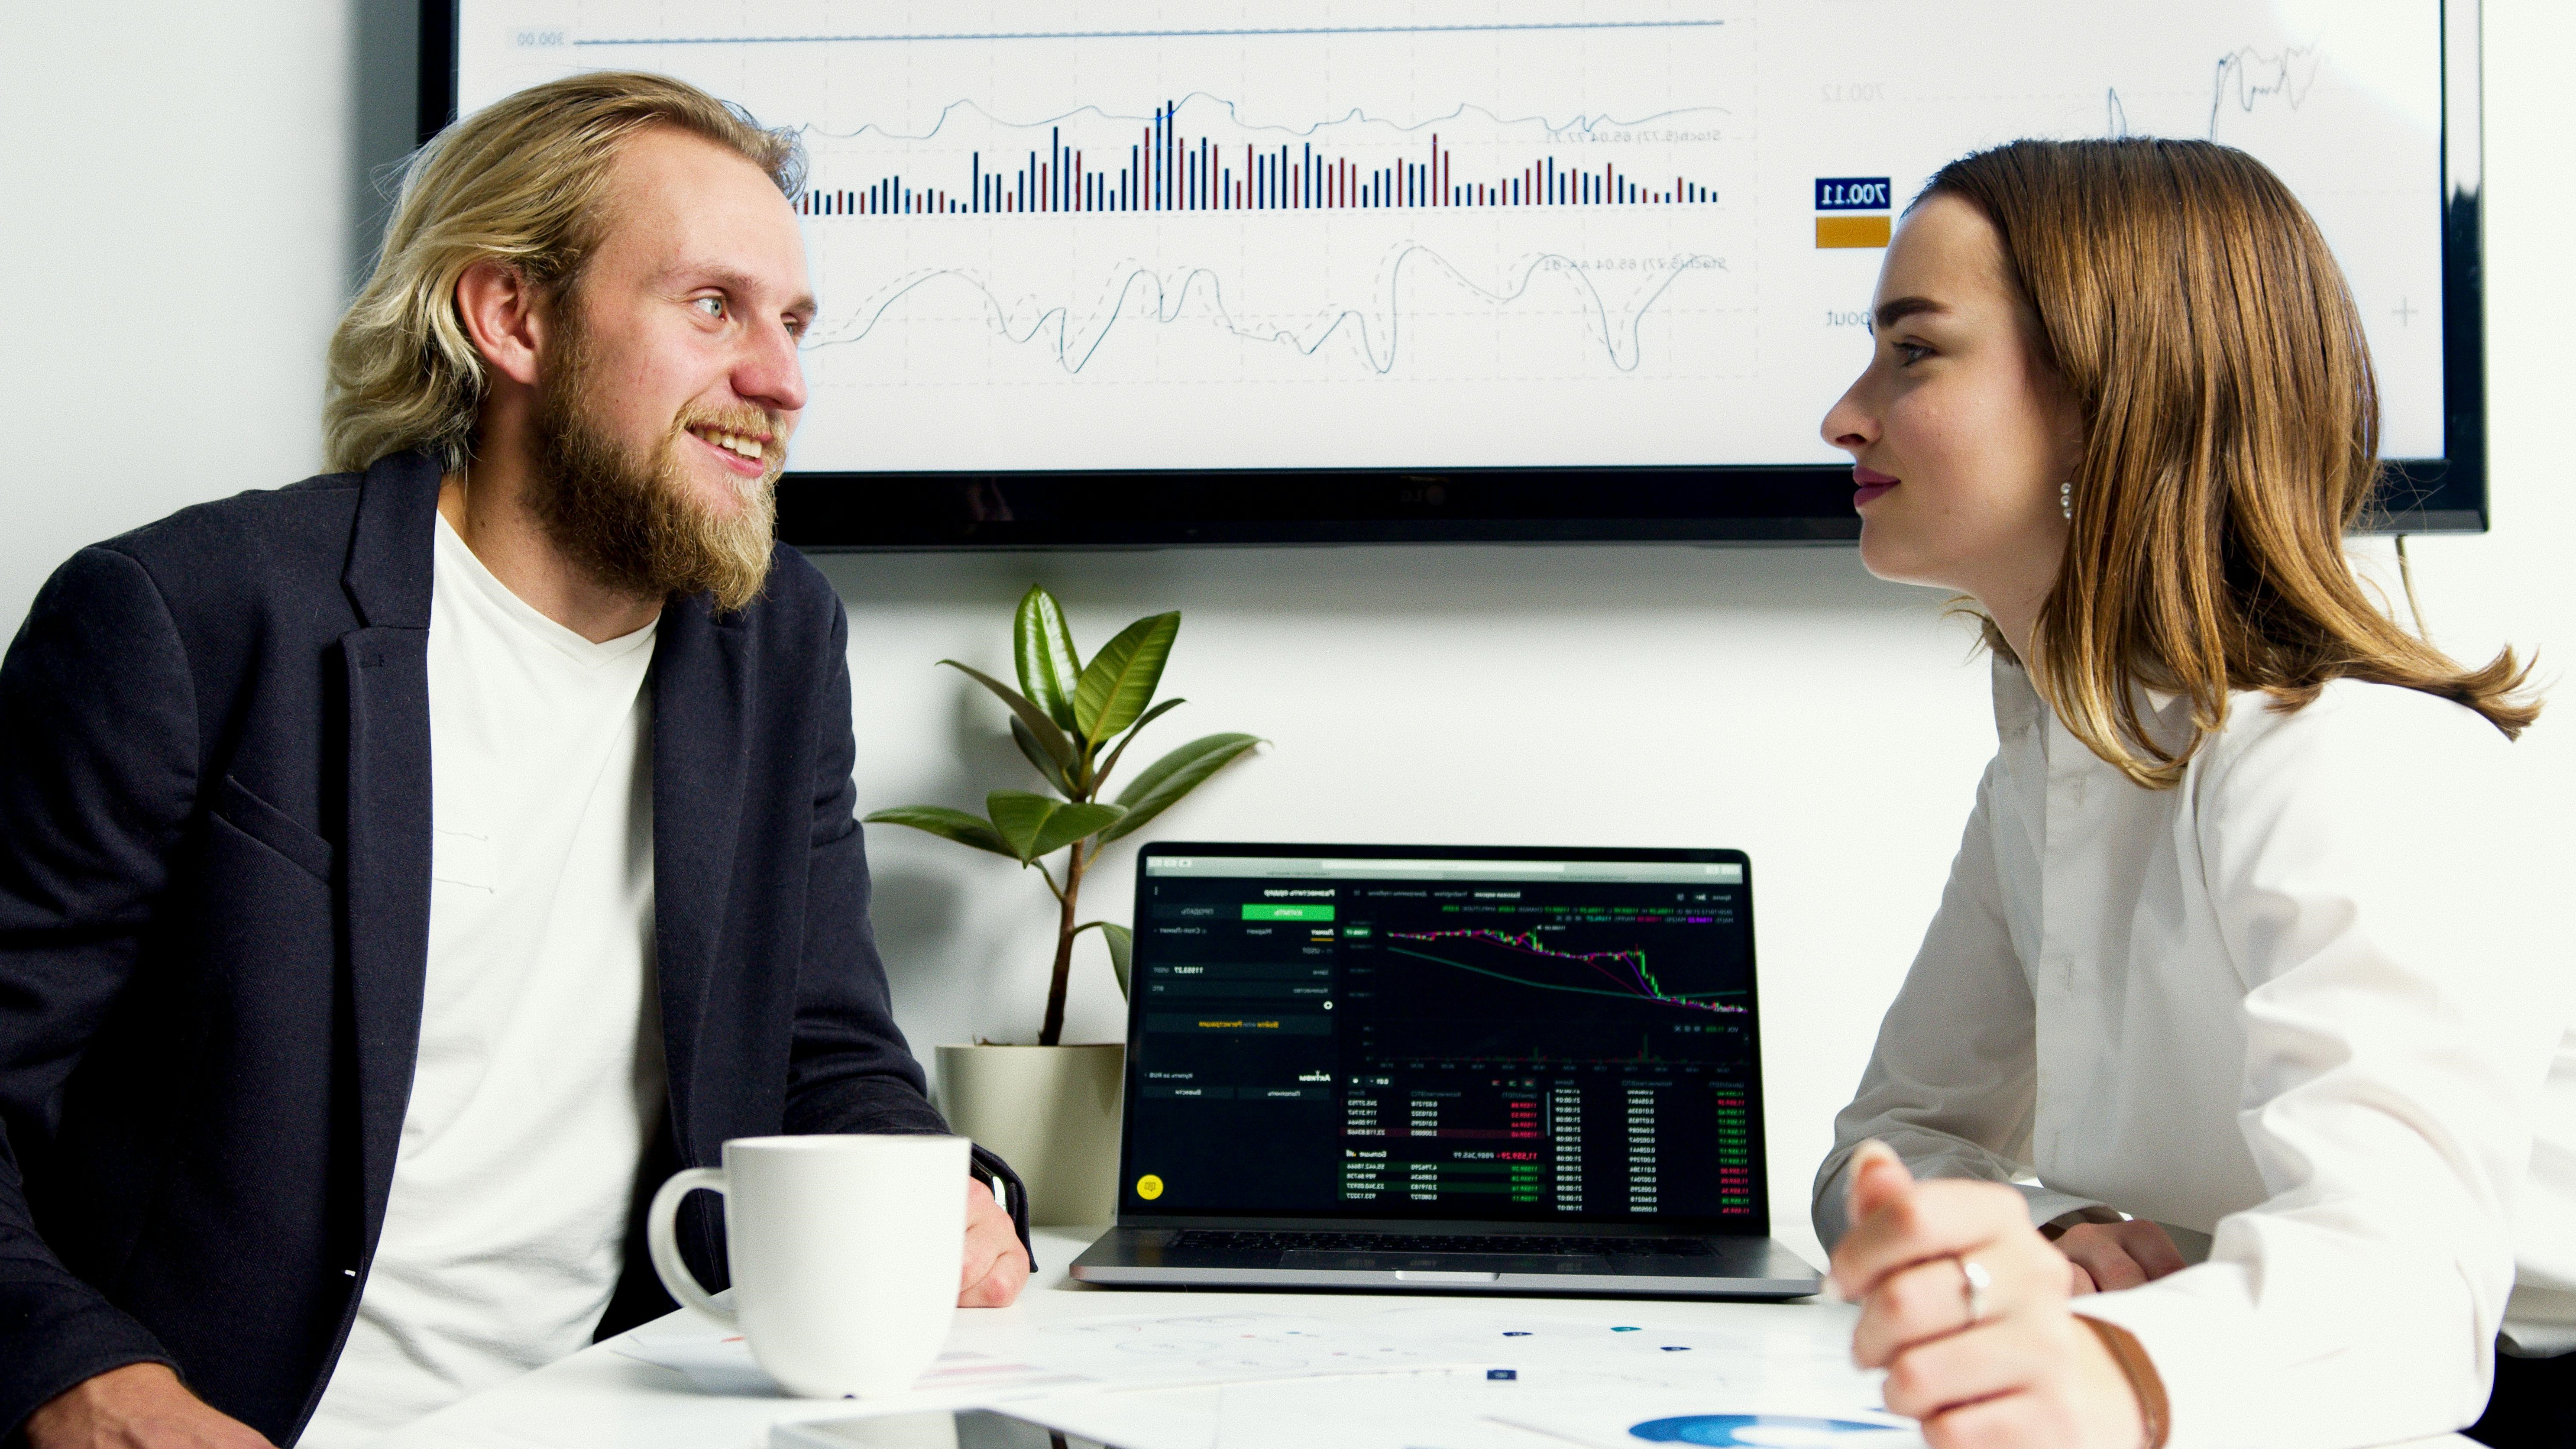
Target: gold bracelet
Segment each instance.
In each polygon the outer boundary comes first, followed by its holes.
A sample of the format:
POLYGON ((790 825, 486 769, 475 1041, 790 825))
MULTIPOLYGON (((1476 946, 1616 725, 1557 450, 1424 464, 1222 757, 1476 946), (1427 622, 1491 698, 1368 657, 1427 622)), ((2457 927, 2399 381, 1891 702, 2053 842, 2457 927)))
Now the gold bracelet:
POLYGON ((2077 1314, 2078 1320, 2094 1331, 2125 1378, 2137 1402, 2144 1427, 2143 1449, 2164 1449, 2170 1430, 2169 1406, 2161 1378, 2143 1347, 2127 1330, 2111 1323, 2077 1314))

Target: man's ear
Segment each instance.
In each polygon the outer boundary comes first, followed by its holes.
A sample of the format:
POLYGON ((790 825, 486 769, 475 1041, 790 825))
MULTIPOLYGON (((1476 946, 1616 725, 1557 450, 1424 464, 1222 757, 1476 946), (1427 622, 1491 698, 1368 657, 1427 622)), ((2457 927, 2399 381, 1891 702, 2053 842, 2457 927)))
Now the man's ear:
POLYGON ((539 376, 538 353, 550 330, 551 312, 545 296, 521 271, 497 260, 482 260, 471 265, 458 280, 456 294, 458 312, 467 335, 487 365, 497 373, 523 385, 534 386, 539 376))

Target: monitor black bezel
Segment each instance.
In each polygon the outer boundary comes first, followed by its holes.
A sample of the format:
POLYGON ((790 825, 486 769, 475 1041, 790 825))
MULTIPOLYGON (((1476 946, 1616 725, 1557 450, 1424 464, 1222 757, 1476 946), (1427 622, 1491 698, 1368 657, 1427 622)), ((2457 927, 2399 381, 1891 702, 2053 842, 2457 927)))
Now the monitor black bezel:
MULTIPOLYGON (((779 537, 809 552, 833 552, 1377 543, 1538 543, 1839 544, 1858 539, 1847 468, 1829 465, 1756 467, 1139 470, 983 472, 789 472, 779 481, 779 537)), ((2373 533, 2479 533, 2489 529, 2482 261, 2482 121, 2479 0, 2442 0, 2445 457, 2389 461, 2377 504, 2361 526, 2373 533)), ((421 0, 418 129, 423 142, 455 117, 459 0, 421 0)))
MULTIPOLYGON (((1261 842, 1154 842, 1141 847, 1136 864, 1132 921, 1147 921, 1150 861, 1167 856, 1271 856, 1359 859, 1543 860, 1729 864, 1741 866, 1751 1032, 1753 1219, 1662 1212, 1645 1218, 1623 1213, 1478 1220, 1453 1216, 1373 1215, 1371 1211, 1300 1210, 1290 1214, 1249 1210, 1162 1212, 1135 1203, 1126 1188, 1133 1162, 1134 1114, 1121 1113, 1117 1225, 1153 1227, 1265 1227, 1293 1223, 1327 1223, 1355 1229, 1421 1229, 1431 1223, 1527 1234, 1603 1227, 1766 1239, 1771 1234, 1770 1174, 1757 923, 1752 862, 1745 851, 1725 848, 1366 845, 1261 842)), ((1132 1048, 1139 1036, 1142 993, 1128 993, 1123 1088, 1126 1100, 1137 1100, 1139 1063, 1132 1048)))

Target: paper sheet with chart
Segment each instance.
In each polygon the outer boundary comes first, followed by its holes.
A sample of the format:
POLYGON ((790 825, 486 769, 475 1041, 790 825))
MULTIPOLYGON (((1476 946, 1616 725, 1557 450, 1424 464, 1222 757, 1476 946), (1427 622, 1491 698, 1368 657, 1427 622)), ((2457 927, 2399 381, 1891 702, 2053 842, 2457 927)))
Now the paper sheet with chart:
MULTIPOLYGON (((1342 1323, 1304 1315, 1251 1312, 1196 1315, 1147 1315, 1034 1324, 1017 1315, 960 1313, 939 1359, 900 1404, 955 1403, 1067 1390, 1142 1389, 1267 1378, 1475 1365, 1465 1344, 1440 1344, 1363 1323, 1342 1323)), ((618 1354, 682 1372, 697 1388, 710 1393, 767 1395, 780 1392, 737 1331, 707 1320, 683 1315, 647 1325, 612 1343, 618 1354)))
MULTIPOLYGON (((1910 1423, 1884 1413, 1874 1376, 1853 1368, 1837 1342, 1820 1342, 1806 1320, 1765 1326, 1757 1315, 1723 1329, 1684 1321, 1665 1304, 1577 1313, 1509 1307, 1400 1306, 1343 1322, 1296 1314, 1147 1315, 1033 1325, 1016 1316, 961 1316, 942 1357, 910 1395, 867 1403, 867 1414, 980 1403, 1131 1449, 1477 1449, 1663 1442, 1773 1446, 1844 1444, 1920 1449, 1910 1423)), ((705 1392, 776 1394, 738 1337, 713 1324, 679 1318, 618 1340, 619 1353, 682 1371, 705 1392)))

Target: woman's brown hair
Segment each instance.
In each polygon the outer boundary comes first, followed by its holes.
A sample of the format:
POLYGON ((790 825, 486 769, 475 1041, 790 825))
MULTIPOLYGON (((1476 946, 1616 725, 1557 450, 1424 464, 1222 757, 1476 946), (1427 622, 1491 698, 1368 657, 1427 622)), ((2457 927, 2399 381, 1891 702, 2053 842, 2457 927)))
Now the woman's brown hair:
MULTIPOLYGON (((2480 669, 2465 669, 2390 617, 2366 593, 2343 552, 2344 535, 2374 506, 2379 396, 2362 326, 2346 282, 2310 216, 2270 170, 2237 149, 2191 140, 2019 141, 1950 162, 1923 189, 1977 206, 1999 232, 2008 273, 2036 317, 2044 359, 2077 401, 2085 429, 2066 555, 2033 632, 2033 681, 2072 734, 2144 788, 2172 788, 2201 743, 2224 723, 2230 690, 2268 690, 2281 710, 2300 709, 2338 677, 2407 687, 2459 702, 2514 737, 2538 716, 2538 703, 2518 697, 2529 672, 2508 649, 2480 669), (2193 734, 2176 749, 2142 729, 2133 681, 2190 699, 2193 734)), ((1986 642, 2008 658, 2011 650, 1989 621, 1986 642)))

